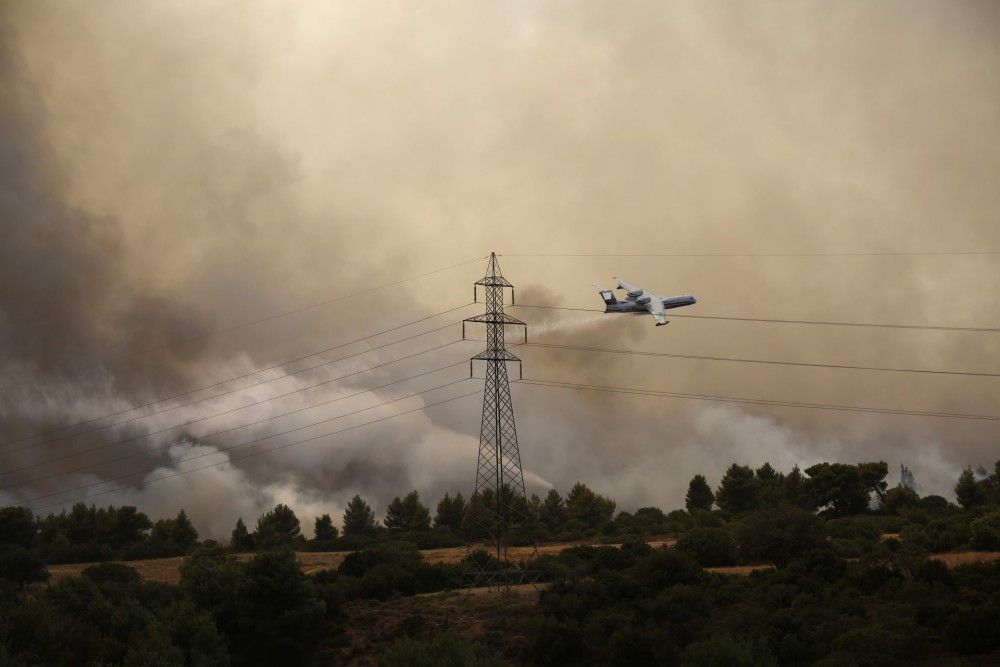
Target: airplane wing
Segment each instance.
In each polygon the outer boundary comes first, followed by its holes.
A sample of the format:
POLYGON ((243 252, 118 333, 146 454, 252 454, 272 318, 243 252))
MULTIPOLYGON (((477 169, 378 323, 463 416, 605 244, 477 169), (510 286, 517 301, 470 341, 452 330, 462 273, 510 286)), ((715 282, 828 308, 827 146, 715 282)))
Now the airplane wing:
POLYGON ((641 296, 644 292, 643 288, 628 282, 620 278, 616 278, 618 284, 618 288, 626 290, 630 296, 634 297, 641 296))
POLYGON ((668 321, 665 315, 665 309, 663 299, 658 297, 654 297, 646 305, 646 307, 649 312, 656 320, 656 326, 661 326, 667 324, 668 321))

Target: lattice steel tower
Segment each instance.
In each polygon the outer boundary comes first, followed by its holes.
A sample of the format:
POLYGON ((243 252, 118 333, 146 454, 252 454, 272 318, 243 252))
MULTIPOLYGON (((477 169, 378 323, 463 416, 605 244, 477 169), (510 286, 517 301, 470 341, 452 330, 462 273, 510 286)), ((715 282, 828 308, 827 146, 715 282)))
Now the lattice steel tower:
POLYGON ((510 288, 512 306, 514 302, 513 285, 502 276, 495 253, 491 253, 486 275, 474 284, 474 298, 478 303, 478 286, 484 286, 486 313, 463 320, 463 339, 466 322, 485 323, 487 348, 470 359, 470 376, 476 360, 486 361, 484 396, 474 498, 488 499, 490 506, 485 513, 483 529, 501 569, 495 572, 483 571, 476 582, 502 586, 520 582, 511 580, 523 576, 523 570, 507 569, 510 525, 520 523, 523 513, 525 490, 509 383, 508 362, 517 362, 521 376, 521 360, 505 348, 505 326, 510 325, 524 326, 524 342, 528 340, 526 323, 504 313, 504 289, 510 288))

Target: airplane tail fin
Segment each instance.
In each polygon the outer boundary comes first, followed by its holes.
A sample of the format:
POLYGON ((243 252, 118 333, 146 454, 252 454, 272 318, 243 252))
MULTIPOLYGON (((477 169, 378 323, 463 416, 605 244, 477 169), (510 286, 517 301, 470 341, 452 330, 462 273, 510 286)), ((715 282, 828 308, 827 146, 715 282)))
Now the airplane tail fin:
POLYGON ((604 301, 606 305, 610 305, 614 304, 618 302, 612 290, 607 289, 596 285, 594 286, 598 293, 604 301))

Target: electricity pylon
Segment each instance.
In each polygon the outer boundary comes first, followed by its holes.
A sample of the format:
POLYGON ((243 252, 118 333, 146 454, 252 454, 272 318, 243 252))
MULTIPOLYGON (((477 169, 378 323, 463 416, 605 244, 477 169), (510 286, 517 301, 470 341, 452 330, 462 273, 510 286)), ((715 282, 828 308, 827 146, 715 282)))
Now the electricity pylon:
POLYGON ((510 535, 512 528, 521 526, 528 520, 525 489, 509 383, 508 362, 517 362, 521 378, 521 360, 505 348, 505 327, 509 325, 523 326, 525 343, 527 339, 527 328, 525 323, 503 312, 505 288, 510 288, 512 305, 514 301, 513 285, 502 276, 495 253, 491 253, 486 275, 474 284, 474 298, 478 303, 478 286, 484 286, 486 313, 463 320, 463 339, 467 321, 486 324, 486 349, 470 359, 470 376, 476 360, 486 361, 484 396, 475 489, 470 510, 475 518, 473 528, 483 531, 496 562, 478 562, 475 569, 468 573, 467 582, 472 586, 484 584, 493 588, 508 588, 512 585, 532 581, 532 573, 512 563, 509 557, 510 535))

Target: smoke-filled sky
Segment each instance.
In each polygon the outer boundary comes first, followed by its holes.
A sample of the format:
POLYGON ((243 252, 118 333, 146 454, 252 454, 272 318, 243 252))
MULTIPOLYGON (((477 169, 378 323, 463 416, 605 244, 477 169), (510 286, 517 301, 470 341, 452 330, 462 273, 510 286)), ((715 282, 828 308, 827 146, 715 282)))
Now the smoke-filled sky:
MULTIPOLYGON (((445 491, 472 491, 480 412, 477 395, 245 460, 244 455, 472 392, 473 380, 406 398, 469 373, 462 361, 483 345, 461 341, 457 325, 363 354, 356 353, 472 316, 474 306, 145 410, 127 409, 255 371, 466 304, 486 262, 468 262, 495 250, 522 303, 599 308, 592 286, 619 274, 659 294, 696 293, 690 314, 989 327, 1000 327, 1000 256, 530 257, 539 254, 924 252, 1000 250, 1000 6, 991 2, 343 2, 200 2, 20 2, 0 7, 0 415, 2 499, 49 512, 76 501, 136 504, 155 517, 186 509, 205 536, 226 537, 238 515, 250 522, 276 502, 289 502, 306 524, 360 492, 381 512, 392 497, 415 487, 432 506, 445 491), (245 327, 235 326, 456 264, 446 271, 245 327), (120 416, 33 439, 26 436, 120 412, 120 416), (398 398, 392 405, 310 427, 313 423, 398 398), (354 394, 451 364, 459 364, 362 395, 354 394), (266 384, 263 379, 356 355, 266 384), (258 420, 337 399, 278 419, 258 420), (294 429, 256 446, 247 442, 294 429)), ((528 492, 585 481, 626 508, 680 506, 688 479, 700 471, 714 484, 732 461, 787 469, 824 460, 887 460, 895 483, 900 462, 912 469, 923 492, 948 495, 960 469, 998 458, 998 422, 709 403, 516 385, 513 390, 528 492)), ((811 326, 682 318, 655 330, 649 318, 524 308, 516 310, 537 342, 821 363, 1000 372, 997 333, 811 326)), ((743 397, 1000 415, 1000 378, 767 366, 518 347, 530 378, 743 397)))

